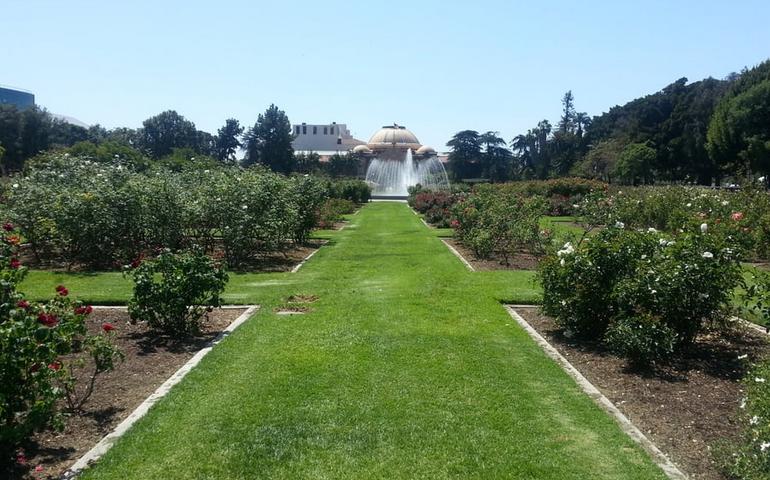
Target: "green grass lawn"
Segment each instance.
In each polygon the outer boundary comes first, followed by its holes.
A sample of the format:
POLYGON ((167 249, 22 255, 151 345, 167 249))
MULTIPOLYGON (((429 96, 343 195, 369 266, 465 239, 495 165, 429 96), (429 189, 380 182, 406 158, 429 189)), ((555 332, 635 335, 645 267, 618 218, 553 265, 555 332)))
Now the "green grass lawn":
POLYGON ((375 203, 368 206, 297 274, 234 275, 227 298, 262 304, 261 310, 215 349, 170 394, 156 405, 84 478, 89 479, 157 478, 198 479, 288 478, 295 479, 501 478, 536 479, 664 479, 664 475, 647 457, 510 318, 500 304, 500 300, 531 301, 539 297, 529 272, 469 272, 403 203, 375 203), (311 313, 299 316, 278 316, 272 310, 297 292, 319 295, 311 313))

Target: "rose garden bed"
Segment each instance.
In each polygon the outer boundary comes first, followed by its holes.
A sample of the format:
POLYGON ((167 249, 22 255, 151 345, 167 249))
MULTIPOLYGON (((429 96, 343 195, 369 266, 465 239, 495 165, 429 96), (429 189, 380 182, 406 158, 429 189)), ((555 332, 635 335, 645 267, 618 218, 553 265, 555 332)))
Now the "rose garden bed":
POLYGON ((472 250, 467 247, 456 238, 444 238, 443 241, 457 250, 457 252, 471 264, 476 271, 509 270, 536 270, 538 261, 536 256, 525 252, 520 252, 508 259, 508 264, 506 264, 504 259, 500 255, 494 254, 488 259, 481 259, 475 256, 472 250))
POLYGON ((739 438, 741 426, 739 418, 742 388, 739 381, 745 374, 749 363, 767 357, 770 352, 767 336, 753 330, 738 328, 722 335, 706 334, 698 336, 694 347, 665 365, 657 366, 654 370, 643 372, 630 370, 625 360, 609 353, 600 343, 568 338, 552 318, 542 315, 537 308, 516 308, 516 311, 607 397, 668 456, 694 479, 725 480, 717 464, 720 448, 739 438))
MULTIPOLYGON (((97 308, 87 320, 89 330, 97 332, 105 321, 115 325, 115 344, 125 354, 125 358, 114 371, 105 373, 98 377, 93 394, 85 404, 81 415, 70 415, 66 417, 63 432, 49 430, 37 433, 23 448, 23 458, 14 471, 5 473, 1 477, 12 479, 43 478, 50 479, 57 478, 81 456, 89 450, 104 436, 110 432, 158 387, 196 353, 210 342, 241 314, 245 311, 247 307, 216 310, 208 315, 208 320, 203 323, 201 334, 181 340, 176 340, 150 331, 144 323, 130 324, 127 310, 120 308, 97 308)), ((87 376, 87 372, 76 372, 79 378, 87 376)))

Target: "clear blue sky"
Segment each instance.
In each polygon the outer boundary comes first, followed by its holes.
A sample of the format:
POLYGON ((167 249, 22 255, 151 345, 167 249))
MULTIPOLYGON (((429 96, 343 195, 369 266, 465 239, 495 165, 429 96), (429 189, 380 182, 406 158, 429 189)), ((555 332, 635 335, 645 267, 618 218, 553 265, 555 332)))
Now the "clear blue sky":
POLYGON ((546 118, 557 121, 563 92, 573 90, 577 109, 595 115, 639 96, 654 92, 682 76, 694 81, 708 76, 721 77, 770 57, 770 1, 752 1, 525 1, 407 1, 281 0, 154 1, 0 0, 0 83, 32 90, 38 103, 53 112, 71 115, 93 125, 139 127, 143 118, 173 108, 212 134, 231 116, 250 126, 272 101, 287 112, 292 122, 346 122, 356 136, 365 140, 381 125, 397 122, 410 127, 422 142, 441 150, 453 133, 462 129, 496 130, 508 139, 546 118))

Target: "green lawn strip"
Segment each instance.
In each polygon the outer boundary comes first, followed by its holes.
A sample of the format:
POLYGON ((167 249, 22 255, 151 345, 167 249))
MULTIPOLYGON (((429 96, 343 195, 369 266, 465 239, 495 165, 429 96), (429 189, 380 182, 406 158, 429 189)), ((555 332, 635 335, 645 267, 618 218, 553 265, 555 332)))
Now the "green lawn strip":
POLYGON ((502 298, 536 298, 529 275, 516 272, 471 273, 403 204, 377 203, 368 206, 335 239, 335 245, 321 250, 290 282, 254 285, 254 300, 263 306, 258 313, 212 351, 207 357, 82 478, 90 479, 131 478, 220 479, 271 478, 429 478, 662 479, 664 475, 648 458, 509 317, 498 301, 502 298), (290 294, 309 293, 320 296, 307 315, 285 317, 273 312, 290 294))

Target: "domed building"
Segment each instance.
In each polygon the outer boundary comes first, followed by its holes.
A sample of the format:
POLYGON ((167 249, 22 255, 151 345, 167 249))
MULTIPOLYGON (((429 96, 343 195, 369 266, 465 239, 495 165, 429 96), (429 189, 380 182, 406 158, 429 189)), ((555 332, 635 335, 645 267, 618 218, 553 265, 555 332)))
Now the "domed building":
POLYGON ((436 155, 436 151, 431 147, 422 145, 414 134, 410 130, 403 126, 396 124, 384 126, 373 134, 366 145, 360 145, 353 148, 352 153, 357 154, 366 158, 376 158, 396 160, 402 160, 408 149, 412 149, 413 155, 416 159, 425 158, 436 155))

